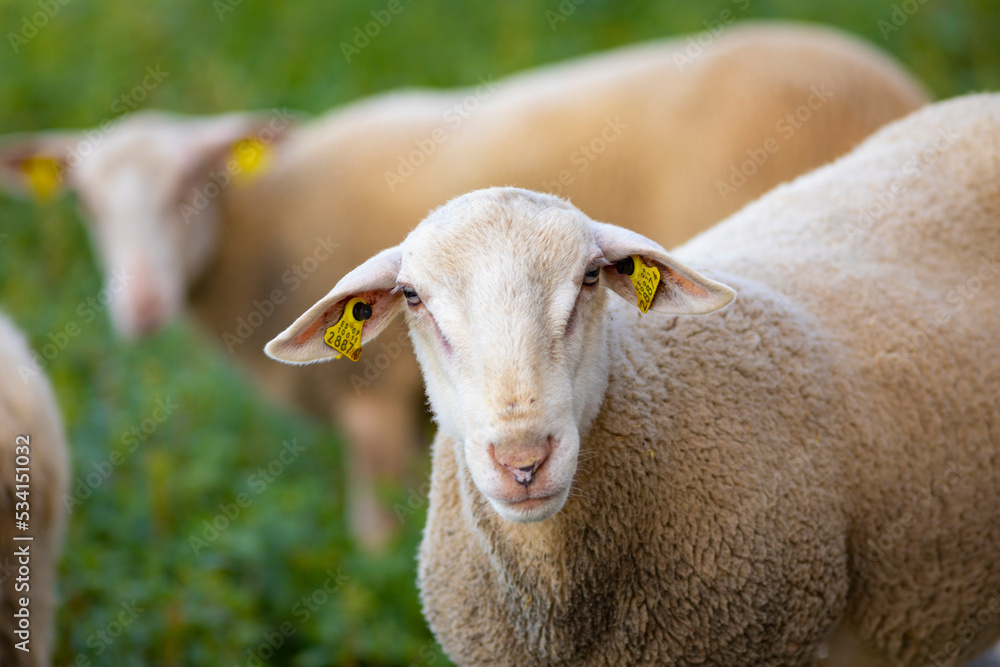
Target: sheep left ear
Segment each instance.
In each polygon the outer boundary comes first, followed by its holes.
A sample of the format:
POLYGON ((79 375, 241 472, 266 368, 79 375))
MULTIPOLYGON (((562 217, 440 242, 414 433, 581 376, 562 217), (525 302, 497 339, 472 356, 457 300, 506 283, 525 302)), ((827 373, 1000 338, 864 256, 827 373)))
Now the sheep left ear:
POLYGON ((670 314, 707 314, 723 308, 735 299, 736 293, 732 288, 708 278, 681 263, 657 244, 643 236, 618 226, 596 222, 591 224, 594 238, 603 255, 611 264, 604 269, 605 284, 613 291, 629 302, 636 303, 644 313, 648 310, 670 314), (655 272, 645 270, 643 266, 655 268, 659 275, 655 281, 655 272))
POLYGON ((178 142, 184 153, 183 170, 194 178, 208 180, 209 170, 229 168, 232 161, 239 167, 234 172, 238 183, 244 184, 263 174, 272 165, 274 148, 283 141, 298 122, 298 116, 286 110, 270 112, 238 112, 206 117, 199 117, 189 120, 178 142))
POLYGON ((265 347, 265 353, 275 360, 298 365, 314 363, 339 358, 342 354, 355 361, 360 355, 362 345, 376 337, 402 309, 402 295, 396 292, 396 281, 401 262, 401 251, 398 246, 383 251, 344 276, 331 291, 265 347), (352 338, 357 327, 357 340, 352 338))

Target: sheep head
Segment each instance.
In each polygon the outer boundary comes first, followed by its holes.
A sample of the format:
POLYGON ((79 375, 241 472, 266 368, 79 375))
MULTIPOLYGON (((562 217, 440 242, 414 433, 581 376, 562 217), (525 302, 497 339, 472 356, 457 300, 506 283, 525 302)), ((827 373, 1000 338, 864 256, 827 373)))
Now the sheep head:
POLYGON ((347 319, 359 325, 356 351, 385 328, 396 314, 404 311, 438 426, 458 445, 459 464, 467 468, 476 486, 502 518, 517 522, 545 521, 564 506, 575 474, 581 436, 587 432, 602 403, 609 373, 605 313, 609 290, 645 309, 676 314, 703 314, 722 308, 734 298, 734 291, 683 266, 652 241, 620 227, 595 222, 560 198, 512 188, 496 188, 465 194, 431 213, 399 246, 383 251, 343 278, 333 290, 265 348, 270 357, 290 363, 312 363, 351 354, 351 350, 334 350, 328 335, 347 319), (632 282, 636 272, 658 270, 660 278, 648 291, 632 282), (356 319, 359 300, 366 305, 356 319))
POLYGON ((284 136, 291 126, 290 115, 237 113, 208 117, 188 117, 153 111, 131 113, 90 130, 26 134, 4 137, 0 146, 0 187, 15 195, 33 194, 41 200, 53 196, 64 186, 76 192, 82 217, 87 221, 95 252, 102 262, 107 276, 110 314, 117 333, 129 339, 153 333, 172 319, 183 307, 187 289, 198 278, 216 251, 218 197, 232 183, 247 183, 247 173, 259 167, 266 145, 284 136))

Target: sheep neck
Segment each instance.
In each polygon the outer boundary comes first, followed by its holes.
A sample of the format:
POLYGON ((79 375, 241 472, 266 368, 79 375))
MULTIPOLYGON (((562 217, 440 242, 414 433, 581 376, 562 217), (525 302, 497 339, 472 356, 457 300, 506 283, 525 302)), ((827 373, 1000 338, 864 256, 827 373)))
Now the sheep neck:
MULTIPOLYGON (((580 461, 570 498, 560 512, 546 521, 519 525, 499 518, 475 484, 463 464, 458 445, 452 447, 445 467, 452 469, 444 474, 455 481, 465 518, 489 564, 500 610, 518 635, 534 646, 547 646, 562 653, 570 645, 583 652, 612 626, 620 589, 636 585, 636 557, 641 557, 643 537, 627 512, 616 511, 621 493, 615 494, 614 481, 599 472, 623 464, 605 444, 616 436, 588 423, 581 433, 580 461), (616 541, 609 538, 625 534, 632 537, 616 541)), ((606 355, 614 349, 619 335, 611 325, 606 336, 601 336, 595 355, 606 355)))

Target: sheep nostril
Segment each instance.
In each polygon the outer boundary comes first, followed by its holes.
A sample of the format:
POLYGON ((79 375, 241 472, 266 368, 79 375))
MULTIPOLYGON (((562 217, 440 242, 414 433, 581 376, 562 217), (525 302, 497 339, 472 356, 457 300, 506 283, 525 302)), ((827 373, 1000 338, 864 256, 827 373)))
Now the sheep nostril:
POLYGON ((526 470, 518 468, 519 469, 511 469, 511 472, 516 481, 520 484, 526 487, 533 481, 534 475, 534 471, 533 467, 526 470))
POLYGON ((536 473, 543 460, 538 460, 529 465, 523 466, 516 466, 506 465, 504 466, 511 474, 517 482, 527 488, 533 481, 536 473))

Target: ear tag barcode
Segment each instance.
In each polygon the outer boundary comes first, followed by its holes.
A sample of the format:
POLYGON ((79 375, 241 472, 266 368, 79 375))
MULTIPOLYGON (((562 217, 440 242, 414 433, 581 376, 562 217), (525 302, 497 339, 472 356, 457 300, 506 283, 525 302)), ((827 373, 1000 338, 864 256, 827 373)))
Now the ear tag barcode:
POLYGON ((335 358, 345 356, 353 361, 357 361, 360 357, 362 349, 361 344, 361 339, 364 321, 368 320, 372 315, 372 308, 360 298, 355 297, 346 304, 342 317, 336 324, 326 329, 324 342, 339 353, 335 358))
POLYGON ((619 273, 628 275, 634 287, 637 297, 638 307, 642 313, 648 312, 660 281, 660 272, 656 267, 646 265, 638 255, 633 255, 616 263, 616 267, 619 273))

